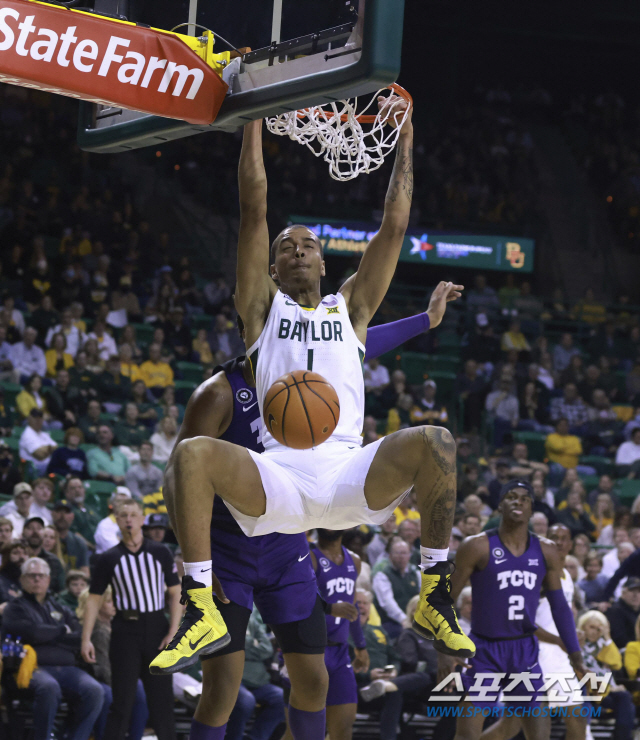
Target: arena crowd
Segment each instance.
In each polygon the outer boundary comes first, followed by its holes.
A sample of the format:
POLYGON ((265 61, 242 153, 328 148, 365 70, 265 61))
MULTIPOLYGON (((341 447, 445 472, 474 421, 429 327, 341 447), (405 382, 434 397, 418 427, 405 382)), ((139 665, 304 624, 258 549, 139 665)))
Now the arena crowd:
MULTIPOLYGON (((180 611, 175 596, 182 560, 169 524, 162 494, 162 472, 175 442, 191 391, 221 363, 245 352, 235 324, 230 281, 171 253, 171 235, 158 230, 134 208, 133 186, 106 162, 77 151, 65 103, 3 86, 0 116, 4 145, 0 154, 0 543, 0 617, 2 624, 4 702, 19 700, 31 709, 36 740, 49 738, 61 704, 79 696, 67 717, 74 740, 117 736, 140 738, 149 724, 160 739, 175 737, 173 704, 166 702, 167 686, 151 679, 145 665, 180 611), (142 594, 154 599, 149 611, 169 613, 157 626, 158 637, 112 628, 115 606, 142 594), (131 569, 117 594, 105 587, 114 549, 145 535, 144 551, 159 564, 154 572, 131 569), (91 638, 95 662, 80 661, 81 633, 91 595, 103 596, 91 638), (117 683, 132 686, 126 704, 118 704, 117 683), (126 660, 114 660, 115 646, 131 650, 126 660)), ((580 301, 569 300, 560 292, 538 296, 528 281, 497 273, 472 275, 461 305, 452 307, 439 330, 364 366, 367 396, 364 445, 401 428, 423 424, 443 425, 455 432, 458 449, 458 496, 450 559, 463 539, 495 526, 501 485, 516 477, 530 481, 536 496, 530 530, 544 537, 552 524, 563 523, 571 533, 572 549, 565 564, 575 584, 574 612, 591 665, 616 671, 615 737, 625 740, 633 733, 638 696, 625 688, 640 669, 640 315, 625 297, 612 307, 588 290, 580 301)), ((345 532, 344 544, 363 558, 356 599, 371 661, 369 671, 357 675, 360 691, 359 713, 376 717, 383 740, 395 739, 407 713, 420 714, 436 677, 436 653, 410 629, 419 589, 419 517, 410 495, 379 531, 364 527, 345 532)), ((474 128, 464 128, 471 112, 462 112, 448 139, 433 151, 433 132, 424 135, 431 154, 430 179, 421 186, 423 213, 443 212, 453 219, 519 225, 526 219, 527 194, 521 169, 531 167, 529 136, 517 125, 507 125, 491 146, 478 146, 495 127, 491 107, 509 102, 487 96, 474 128), (472 162, 464 155, 471 150, 480 152, 472 162), (482 183, 479 172, 494 172, 482 183)), ((226 737, 278 738, 285 718, 279 655, 257 610, 248 625, 244 680, 226 737)), ((199 667, 173 676, 170 689, 174 701, 192 710, 200 690, 199 667)), ((296 197, 298 164, 274 149, 267 166, 284 169, 281 197, 296 197)), ((469 630, 473 594, 466 588, 457 603, 462 627, 469 630)), ((352 198, 371 204, 377 197, 362 185, 352 198)), ((210 155, 227 161, 217 144, 210 155)), ((332 205, 330 188, 323 209, 332 205)))

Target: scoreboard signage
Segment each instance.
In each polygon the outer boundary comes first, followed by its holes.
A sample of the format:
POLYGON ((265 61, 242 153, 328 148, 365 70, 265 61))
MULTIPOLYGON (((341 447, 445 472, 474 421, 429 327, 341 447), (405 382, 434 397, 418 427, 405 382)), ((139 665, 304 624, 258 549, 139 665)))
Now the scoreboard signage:
MULTIPOLYGON (((529 238, 485 235, 453 234, 409 229, 405 237, 399 261, 489 270, 528 273, 533 271, 535 241, 529 238)), ((320 222, 304 218, 292 217, 289 222, 303 224, 315 233, 322 242, 325 253, 345 256, 362 254, 368 242, 377 232, 377 228, 370 224, 330 221, 320 222)))

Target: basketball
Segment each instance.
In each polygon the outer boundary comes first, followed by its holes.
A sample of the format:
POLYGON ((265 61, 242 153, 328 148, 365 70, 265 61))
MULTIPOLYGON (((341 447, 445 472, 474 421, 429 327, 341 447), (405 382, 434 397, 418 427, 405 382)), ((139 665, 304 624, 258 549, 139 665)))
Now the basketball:
POLYGON ((279 443, 295 449, 308 449, 317 446, 329 438, 337 426, 340 415, 340 405, 336 391, 326 379, 317 373, 303 370, 296 370, 282 376, 275 381, 266 395, 264 405, 264 420, 268 430, 279 443))

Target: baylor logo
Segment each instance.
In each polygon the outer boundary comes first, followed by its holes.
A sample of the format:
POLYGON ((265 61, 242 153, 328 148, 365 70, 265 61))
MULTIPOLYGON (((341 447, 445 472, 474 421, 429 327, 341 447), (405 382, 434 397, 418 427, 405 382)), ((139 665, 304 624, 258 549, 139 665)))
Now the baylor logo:
POLYGON ((316 342, 323 341, 343 341, 342 332, 342 325, 340 321, 323 321, 318 328, 313 322, 304 322, 296 321, 292 323, 289 319, 281 318, 278 334, 278 339, 287 339, 307 342, 310 341, 316 342))

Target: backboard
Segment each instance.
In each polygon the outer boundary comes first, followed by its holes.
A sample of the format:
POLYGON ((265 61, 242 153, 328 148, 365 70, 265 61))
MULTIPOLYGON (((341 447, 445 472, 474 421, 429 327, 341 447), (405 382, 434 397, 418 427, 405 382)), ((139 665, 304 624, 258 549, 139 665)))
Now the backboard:
POLYGON ((216 120, 210 125, 189 124, 183 121, 84 102, 80 106, 78 141, 81 148, 88 151, 110 153, 126 151, 212 130, 234 131, 249 121, 305 107, 369 94, 396 81, 400 70, 404 0, 230 0, 95 0, 95 11, 125 15, 129 20, 167 30, 184 23, 179 32, 199 35, 209 28, 217 35, 215 51, 251 47, 251 51, 233 60, 224 71, 223 78, 230 87, 216 120))

